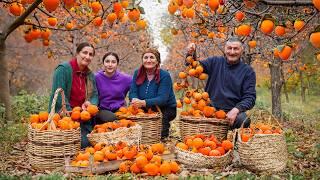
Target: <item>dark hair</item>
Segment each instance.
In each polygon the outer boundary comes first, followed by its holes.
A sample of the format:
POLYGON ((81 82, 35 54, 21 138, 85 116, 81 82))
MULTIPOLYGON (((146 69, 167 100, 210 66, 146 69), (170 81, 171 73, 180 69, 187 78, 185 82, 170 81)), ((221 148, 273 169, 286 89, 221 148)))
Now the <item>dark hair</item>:
POLYGON ((153 48, 148 48, 145 50, 144 51, 142 55, 142 59, 143 57, 146 53, 151 53, 155 55, 156 59, 160 65, 161 61, 160 53, 157 49, 153 48))
POLYGON ((119 55, 118 57, 117 53, 111 52, 109 52, 105 54, 102 59, 102 63, 104 63, 106 57, 108 57, 110 55, 115 57, 117 61, 117 64, 119 64, 119 55))
POLYGON ((78 43, 76 50, 77 53, 81 53, 79 52, 85 47, 92 47, 93 49, 93 55, 95 55, 95 49, 93 45, 87 42, 83 42, 79 44, 78 43))

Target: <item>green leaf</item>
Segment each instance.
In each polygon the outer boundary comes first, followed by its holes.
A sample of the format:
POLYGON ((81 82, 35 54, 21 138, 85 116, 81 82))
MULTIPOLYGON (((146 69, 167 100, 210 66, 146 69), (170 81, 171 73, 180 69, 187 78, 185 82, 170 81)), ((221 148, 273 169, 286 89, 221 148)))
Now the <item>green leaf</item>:
POLYGON ((304 153, 299 151, 295 151, 293 154, 295 157, 300 158, 304 158, 305 154, 304 153))
POLYGON ((141 14, 145 14, 144 8, 140 6, 138 6, 138 8, 141 14))

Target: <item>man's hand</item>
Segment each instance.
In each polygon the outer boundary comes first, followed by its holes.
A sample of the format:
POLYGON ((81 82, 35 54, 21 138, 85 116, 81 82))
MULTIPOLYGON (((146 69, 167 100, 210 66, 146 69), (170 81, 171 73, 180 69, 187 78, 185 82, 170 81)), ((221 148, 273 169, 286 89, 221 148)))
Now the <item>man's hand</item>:
POLYGON ((189 45, 188 43, 187 49, 187 53, 188 55, 192 55, 196 49, 196 47, 195 43, 190 43, 189 45))
POLYGON ((85 110, 86 110, 87 106, 91 104, 91 103, 92 102, 86 101, 82 104, 82 109, 85 110))
POLYGON ((146 107, 146 101, 145 100, 141 100, 136 98, 133 98, 131 102, 132 105, 138 108, 145 107, 146 107))
POLYGON ((239 112, 240 112, 239 109, 235 108, 234 108, 228 112, 226 116, 226 119, 229 120, 229 123, 231 127, 233 125, 236 118, 239 112))

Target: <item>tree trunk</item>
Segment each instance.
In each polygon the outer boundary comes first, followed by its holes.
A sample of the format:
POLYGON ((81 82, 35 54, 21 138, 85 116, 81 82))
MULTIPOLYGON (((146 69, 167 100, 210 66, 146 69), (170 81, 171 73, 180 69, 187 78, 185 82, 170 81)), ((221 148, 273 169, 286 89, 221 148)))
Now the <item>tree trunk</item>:
POLYGON ((280 61, 276 59, 270 65, 271 83, 272 104, 272 114, 277 118, 281 119, 282 117, 281 98, 281 90, 283 83, 282 79, 281 78, 281 63, 280 61))
POLYGON ((303 72, 301 71, 299 72, 300 78, 301 92, 301 99, 304 104, 306 102, 305 93, 306 88, 303 80, 303 72))
POLYGON ((12 115, 10 98, 9 79, 9 74, 8 67, 7 63, 5 59, 5 47, 6 49, 5 42, 5 38, 1 33, 0 36, 0 75, 0 93, 0 103, 3 103, 6 109, 5 114, 5 122, 2 123, 6 123, 12 120, 12 115))
POLYGON ((283 70, 281 67, 281 77, 283 81, 283 88, 286 100, 287 103, 289 103, 289 98, 287 89, 286 82, 284 76, 283 70))

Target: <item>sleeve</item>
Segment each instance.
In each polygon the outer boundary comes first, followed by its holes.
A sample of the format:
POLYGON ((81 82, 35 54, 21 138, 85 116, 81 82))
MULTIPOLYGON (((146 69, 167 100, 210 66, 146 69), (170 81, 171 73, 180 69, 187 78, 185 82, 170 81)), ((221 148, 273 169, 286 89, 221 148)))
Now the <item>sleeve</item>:
POLYGON ((157 105, 162 106, 166 105, 167 100, 168 102, 169 96, 169 90, 172 89, 172 80, 169 74, 166 73, 160 80, 157 95, 156 97, 150 99, 146 99, 146 106, 148 107, 157 105))
POLYGON ((90 102, 95 105, 98 105, 99 101, 98 96, 98 92, 96 84, 95 76, 92 74, 91 77, 91 81, 93 86, 92 90, 93 88, 93 90, 92 94, 90 98, 90 102))
POLYGON ((204 69, 204 73, 209 74, 211 74, 211 72, 214 60, 213 58, 209 57, 209 58, 199 61, 202 66, 204 69))
POLYGON ((125 90, 125 95, 129 92, 131 85, 133 81, 132 80, 133 78, 130 74, 127 78, 127 86, 125 90))
MULTIPOLYGON (((65 94, 66 95, 67 89, 67 84, 66 69, 62 66, 58 66, 55 70, 53 76, 53 81, 52 90, 50 98, 49 107, 49 111, 51 110, 51 106, 54 96, 55 91, 59 88, 61 88, 64 90, 65 94)), ((55 111, 58 112, 59 112, 61 107, 62 107, 62 100, 61 95, 59 95, 56 104, 55 111)), ((71 110, 73 108, 71 108, 69 100, 67 96, 66 96, 65 100, 67 110, 71 110)))
POLYGON ((129 98, 130 102, 133 98, 138 98, 138 92, 137 94, 138 89, 137 84, 134 82, 136 82, 137 74, 138 71, 136 70, 132 79, 131 84, 130 90, 129 93, 129 98))
POLYGON ((240 112, 243 112, 253 108, 255 104, 256 98, 256 88, 255 90, 256 84, 256 75, 254 71, 252 69, 251 72, 248 74, 243 83, 242 90, 243 91, 242 94, 243 94, 240 102, 236 104, 236 106, 235 107, 239 109, 240 112))

